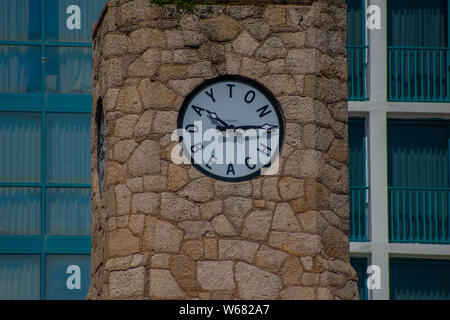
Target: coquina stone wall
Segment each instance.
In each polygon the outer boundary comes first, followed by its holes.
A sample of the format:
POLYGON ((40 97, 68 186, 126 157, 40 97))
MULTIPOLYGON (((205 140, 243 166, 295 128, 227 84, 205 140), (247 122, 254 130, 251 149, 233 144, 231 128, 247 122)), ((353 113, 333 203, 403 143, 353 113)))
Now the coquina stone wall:
POLYGON ((95 28, 93 53, 92 180, 92 279, 88 299, 354 299, 358 297, 355 273, 349 262, 349 221, 347 148, 347 72, 345 44, 346 14, 345 0, 322 0, 284 5, 246 5, 196 6, 192 12, 170 5, 158 6, 146 0, 109 0, 95 28), (238 74, 255 79, 271 90, 280 103, 286 120, 286 133, 278 175, 261 177, 239 183, 221 182, 205 176, 190 165, 175 165, 170 159, 172 148, 171 133, 176 127, 177 113, 186 95, 206 79, 225 74, 238 74), (97 170, 97 115, 104 111, 106 140, 105 187, 101 198, 97 170))

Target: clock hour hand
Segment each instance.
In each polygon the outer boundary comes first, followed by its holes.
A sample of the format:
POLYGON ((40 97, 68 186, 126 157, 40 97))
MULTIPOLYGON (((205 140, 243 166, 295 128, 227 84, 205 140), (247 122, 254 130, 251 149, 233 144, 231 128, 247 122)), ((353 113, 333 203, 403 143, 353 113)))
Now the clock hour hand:
POLYGON ((205 110, 208 114, 207 116, 209 117, 212 122, 212 123, 218 126, 216 128, 217 130, 224 131, 228 129, 234 128, 234 127, 228 124, 219 117, 217 115, 215 112, 210 112, 210 111, 205 109, 205 110), (216 123, 221 124, 219 125, 216 123))

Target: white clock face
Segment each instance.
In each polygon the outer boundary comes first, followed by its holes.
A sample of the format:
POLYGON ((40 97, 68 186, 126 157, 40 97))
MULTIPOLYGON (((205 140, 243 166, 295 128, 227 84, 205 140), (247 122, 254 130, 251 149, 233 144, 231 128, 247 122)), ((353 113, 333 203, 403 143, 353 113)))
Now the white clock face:
POLYGON ((262 173, 260 169, 269 167, 277 159, 284 135, 284 120, 281 110, 277 101, 269 91, 256 81, 238 76, 222 76, 207 81, 196 88, 185 100, 179 113, 178 124, 181 145, 186 156, 197 169, 207 175, 223 181, 244 181, 262 173))

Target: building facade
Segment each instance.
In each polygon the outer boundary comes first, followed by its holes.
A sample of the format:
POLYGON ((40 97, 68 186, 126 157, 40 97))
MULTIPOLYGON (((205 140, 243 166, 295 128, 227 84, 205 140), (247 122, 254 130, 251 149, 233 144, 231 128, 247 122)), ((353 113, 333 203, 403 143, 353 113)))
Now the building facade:
MULTIPOLYGON (((347 0, 347 37, 349 116, 350 250, 353 265, 359 276, 359 293, 361 299, 450 299, 450 282, 449 153, 450 117, 449 96, 449 4, 447 0, 420 1, 388 0, 347 0), (365 281, 371 275, 373 289, 368 290, 365 281)), ((0 69, 1 73, 0 86, 0 299, 85 299, 90 281, 91 225, 91 55, 91 26, 97 20, 106 0, 0 0, 0 69)))
POLYGON ((96 21, 106 1, 102 0, 1 0, 0 8, 0 103, 0 299, 84 299, 88 292, 90 280, 91 224, 91 177, 90 128, 92 71, 91 38, 92 24, 96 21))
POLYGON ((362 279, 372 276, 379 281, 371 291, 360 284, 360 296, 370 299, 449 299, 450 238, 449 199, 449 106, 449 1, 427 1, 377 0, 365 1, 347 1, 348 24, 347 43, 349 74, 349 131, 350 209, 351 215, 350 248, 355 268, 362 279), (375 265, 368 274, 361 273, 370 265, 375 265))

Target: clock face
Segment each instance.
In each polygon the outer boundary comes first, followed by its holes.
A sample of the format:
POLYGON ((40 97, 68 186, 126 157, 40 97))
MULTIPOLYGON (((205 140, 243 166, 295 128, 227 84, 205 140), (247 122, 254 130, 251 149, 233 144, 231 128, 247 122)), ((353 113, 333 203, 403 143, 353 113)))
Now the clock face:
POLYGON ((191 92, 186 98, 179 113, 178 120, 179 137, 184 153, 194 166, 203 173, 219 180, 234 182, 246 180, 261 174, 261 169, 269 167, 277 160, 284 136, 284 120, 282 112, 277 101, 271 92, 256 81, 244 77, 227 75, 219 77, 206 81, 191 92))

